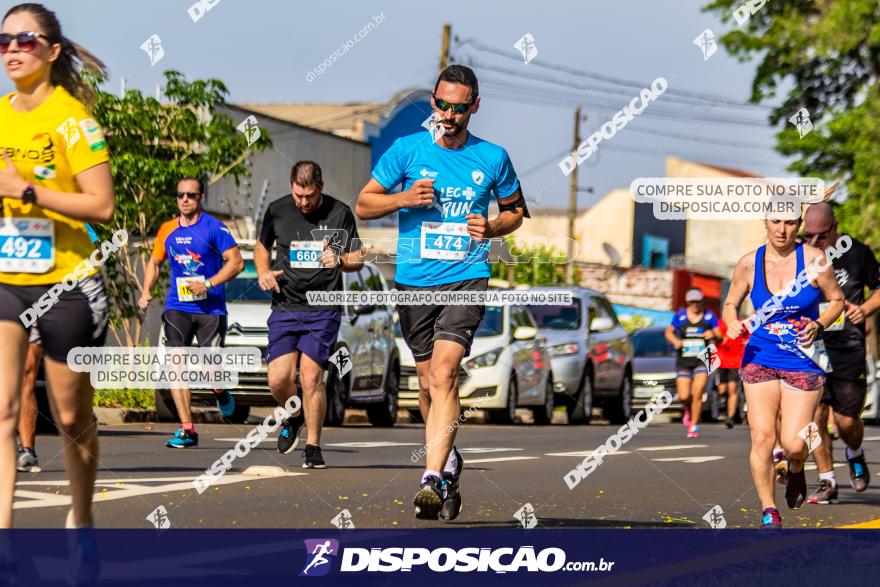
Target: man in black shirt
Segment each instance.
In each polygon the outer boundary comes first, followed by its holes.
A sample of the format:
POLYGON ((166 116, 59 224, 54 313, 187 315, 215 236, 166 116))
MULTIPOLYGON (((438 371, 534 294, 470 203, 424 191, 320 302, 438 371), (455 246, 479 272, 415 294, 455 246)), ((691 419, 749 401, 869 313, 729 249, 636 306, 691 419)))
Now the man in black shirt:
MULTIPOLYGON (((848 252, 832 260, 832 266, 845 297, 846 310, 839 320, 825 330, 823 337, 833 370, 827 374, 824 391, 814 416, 823 442, 813 452, 819 475, 819 487, 809 499, 809 503, 828 504, 837 500, 837 485, 833 467, 832 442, 827 430, 829 405, 834 411, 834 417, 841 439, 846 443, 846 456, 849 464, 851 485, 858 493, 866 490, 870 477, 861 446, 864 430, 860 417, 866 398, 866 347, 865 320, 880 308, 880 272, 877 261, 871 249, 851 236, 852 245, 848 252), (872 293, 865 300, 865 287, 872 293)), ((809 206, 804 219, 804 241, 824 250, 836 243, 839 237, 836 220, 830 204, 821 203, 809 206)), ((820 313, 824 311, 824 303, 820 308, 820 313)))
POLYGON ((281 406, 296 393, 294 381, 298 362, 303 396, 303 409, 299 414, 284 421, 279 432, 278 451, 286 455, 296 448, 301 427, 306 423, 308 436, 304 454, 304 468, 325 468, 320 448, 320 434, 326 410, 324 371, 337 339, 341 321, 341 306, 312 306, 308 304, 306 292, 342 291, 342 271, 358 271, 364 266, 354 216, 349 206, 324 193, 321 168, 313 161, 299 161, 291 170, 291 193, 271 203, 267 209, 254 251, 254 259, 260 289, 273 292, 272 313, 268 321, 269 339, 266 355, 269 385, 273 396, 281 406), (270 260, 273 243, 276 247, 275 261, 270 260))

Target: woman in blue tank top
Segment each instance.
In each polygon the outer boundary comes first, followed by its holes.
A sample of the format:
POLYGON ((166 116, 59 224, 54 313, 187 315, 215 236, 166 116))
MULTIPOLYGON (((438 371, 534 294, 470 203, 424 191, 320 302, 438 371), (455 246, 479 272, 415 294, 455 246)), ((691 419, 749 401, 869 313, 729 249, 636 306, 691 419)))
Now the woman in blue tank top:
POLYGON ((721 317, 729 325, 727 337, 738 338, 746 328, 752 333, 744 353, 740 374, 745 390, 751 439, 750 463, 753 478, 762 507, 762 525, 780 527, 781 519, 775 505, 773 477, 773 450, 777 435, 777 423, 781 411, 779 436, 788 462, 786 501, 791 509, 799 508, 806 497, 807 490, 803 467, 809 451, 801 432, 807 431, 822 390, 827 359, 821 339, 822 331, 836 320, 844 308, 843 295, 822 251, 796 241, 802 219, 765 219, 768 243, 742 257, 736 265, 721 317), (756 313, 742 323, 737 318, 738 310, 748 293, 756 313), (826 312, 819 317, 819 303, 823 297, 830 303, 826 312))

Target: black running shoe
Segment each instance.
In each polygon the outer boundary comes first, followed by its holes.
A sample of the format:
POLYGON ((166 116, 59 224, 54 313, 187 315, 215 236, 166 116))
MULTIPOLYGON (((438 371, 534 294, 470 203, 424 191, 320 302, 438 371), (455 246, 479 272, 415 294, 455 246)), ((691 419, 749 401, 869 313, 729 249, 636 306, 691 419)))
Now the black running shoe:
POLYGON ((288 454, 297 448, 299 440, 299 435, 304 423, 304 419, 301 412, 299 416, 282 420, 282 424, 279 433, 277 444, 277 449, 280 454, 288 454))
POLYGON ((304 450, 304 459, 303 468, 307 468, 322 469, 326 468, 325 462, 323 459, 321 449, 318 445, 306 444, 304 450))
POLYGON ((813 504, 820 504, 825 505, 838 502, 838 488, 826 479, 820 479, 819 486, 813 494, 808 498, 807 502, 813 504))
POLYGON ((421 485, 421 487, 414 497, 415 513, 417 518, 422 519, 436 520, 443 505, 443 493, 444 495, 443 481, 438 477, 431 475, 421 485))
POLYGON ((804 470, 796 473, 790 470, 790 466, 787 472, 787 480, 785 492, 785 496, 787 504, 790 509, 798 509, 803 503, 807 496, 807 487, 804 470))
POLYGON ((863 454, 856 457, 847 459, 849 464, 850 478, 851 485, 856 492, 864 492, 867 488, 869 484, 870 474, 863 454))
POLYGON ((445 521, 451 521, 458 517, 462 508, 462 501, 459 489, 460 478, 463 468, 463 458, 457 449, 453 447, 454 454, 456 455, 457 466, 455 473, 443 472, 444 489, 446 493, 444 502, 439 514, 440 518, 445 521))
POLYGON ((727 429, 732 429, 734 426, 734 421, 732 418, 728 418, 725 422, 725 425, 727 429))

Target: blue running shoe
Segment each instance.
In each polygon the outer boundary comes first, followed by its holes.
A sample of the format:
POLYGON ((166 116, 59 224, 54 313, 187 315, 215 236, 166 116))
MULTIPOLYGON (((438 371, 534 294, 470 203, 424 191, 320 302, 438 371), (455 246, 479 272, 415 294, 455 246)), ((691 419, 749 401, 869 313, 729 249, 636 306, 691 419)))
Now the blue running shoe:
POLYGON ((166 442, 166 447, 175 448, 194 448, 198 446, 198 435, 195 431, 191 431, 184 428, 180 428, 175 433, 174 437, 166 442))
POLYGON ((217 406, 222 415, 227 418, 232 417, 235 409, 235 402, 231 393, 227 390, 223 390, 223 394, 215 395, 217 406))
POLYGON ((761 528, 777 529, 782 528, 781 516, 776 508, 769 507, 763 510, 762 515, 762 524, 761 528))

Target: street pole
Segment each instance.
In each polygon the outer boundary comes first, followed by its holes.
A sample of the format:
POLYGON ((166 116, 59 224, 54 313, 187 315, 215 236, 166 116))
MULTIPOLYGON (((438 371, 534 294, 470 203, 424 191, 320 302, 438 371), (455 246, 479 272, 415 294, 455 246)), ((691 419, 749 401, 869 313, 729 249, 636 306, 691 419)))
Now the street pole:
POLYGON ((443 27, 441 42, 440 62, 439 63, 440 71, 442 71, 448 66, 449 56, 451 33, 451 24, 445 23, 443 27))
MULTIPOLYGON (((566 282, 570 284, 574 284, 574 265, 575 219, 577 211, 578 175, 578 168, 576 164, 570 175, 570 195, 568 217, 568 257, 566 278, 566 282)), ((575 110, 574 131, 574 138, 572 152, 576 153, 580 143, 580 138, 579 134, 581 115, 581 109, 579 105, 575 110)))

